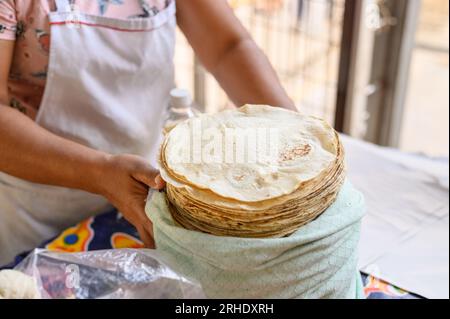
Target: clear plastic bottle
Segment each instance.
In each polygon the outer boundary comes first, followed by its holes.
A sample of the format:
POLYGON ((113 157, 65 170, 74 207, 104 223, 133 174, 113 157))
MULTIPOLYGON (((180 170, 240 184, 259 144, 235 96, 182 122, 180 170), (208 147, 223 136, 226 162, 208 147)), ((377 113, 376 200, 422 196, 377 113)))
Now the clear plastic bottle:
POLYGON ((170 92, 170 99, 169 112, 168 117, 165 123, 164 130, 164 134, 167 134, 171 130, 179 123, 187 119, 194 117, 199 112, 195 110, 192 96, 188 90, 176 88, 170 92))
MULTIPOLYGON (((163 129, 163 134, 166 135, 179 123, 200 114, 200 113, 195 107, 192 96, 188 90, 176 88, 170 92, 170 100, 169 104, 168 113, 163 129)), ((147 202, 150 202, 155 191, 151 188, 147 198, 147 202)))

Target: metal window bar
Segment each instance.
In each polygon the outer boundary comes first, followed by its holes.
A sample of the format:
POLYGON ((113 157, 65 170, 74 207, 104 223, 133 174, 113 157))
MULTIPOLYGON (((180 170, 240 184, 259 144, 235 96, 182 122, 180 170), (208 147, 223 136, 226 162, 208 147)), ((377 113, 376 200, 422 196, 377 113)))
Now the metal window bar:
POLYGON ((448 37, 444 37, 436 36, 435 34, 441 35, 445 24, 448 26, 449 16, 449 0, 422 0, 421 9, 418 25, 418 30, 416 42, 416 46, 422 49, 429 50, 441 53, 449 53, 449 44, 448 37))
MULTIPOLYGON (((234 0, 229 2, 233 7, 237 16, 247 28, 274 66, 282 82, 288 93, 302 112, 324 118, 332 124, 334 123, 335 109, 338 83, 339 63, 345 4, 345 0, 234 0)), ((215 112, 225 108, 231 104, 226 95, 212 77, 204 71, 195 59, 185 40, 181 35, 177 47, 177 84, 194 92, 197 103, 207 112, 215 112)))

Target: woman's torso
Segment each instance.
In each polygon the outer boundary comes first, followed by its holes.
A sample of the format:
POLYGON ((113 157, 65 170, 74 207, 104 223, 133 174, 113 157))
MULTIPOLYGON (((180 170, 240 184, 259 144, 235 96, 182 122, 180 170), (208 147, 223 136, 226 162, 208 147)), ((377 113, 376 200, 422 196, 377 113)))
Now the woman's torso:
MULTIPOLYGON (((35 118, 41 102, 45 87, 49 58, 50 36, 50 27, 47 14, 55 10, 55 0, 2 0, 0 4, 0 30, 0 39, 16 40, 15 48, 8 86, 9 91, 10 105, 33 119, 35 118)), ((99 15, 121 19, 131 19, 143 17, 149 14, 154 14, 166 6, 166 0, 145 0, 151 12, 145 12, 140 0, 74 0, 75 8, 81 12, 95 15, 99 15)))

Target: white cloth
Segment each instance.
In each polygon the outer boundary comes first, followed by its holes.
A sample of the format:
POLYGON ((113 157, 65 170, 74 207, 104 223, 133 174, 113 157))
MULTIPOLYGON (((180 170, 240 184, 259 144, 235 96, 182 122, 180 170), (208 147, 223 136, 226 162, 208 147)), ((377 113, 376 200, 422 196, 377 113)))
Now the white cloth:
MULTIPOLYGON (((57 4, 59 12, 52 12, 49 17, 51 28, 51 52, 45 93, 36 120, 39 125, 58 135, 85 145, 114 154, 125 153, 140 155, 155 163, 170 91, 174 86, 174 70, 173 61, 175 38, 175 1, 153 18, 121 20, 71 12, 68 0, 59 0, 57 4)), ((91 215, 104 211, 108 205, 104 198, 80 191, 34 184, 0 173, 0 265, 8 262, 18 253, 32 248, 66 228, 91 215)))
POLYGON ((449 298, 449 181, 448 159, 436 160, 417 155, 408 154, 358 141, 344 136, 343 141, 345 146, 349 172, 349 177, 357 188, 364 193, 367 204, 367 213, 362 224, 359 265, 361 270, 409 291, 428 298, 449 298))

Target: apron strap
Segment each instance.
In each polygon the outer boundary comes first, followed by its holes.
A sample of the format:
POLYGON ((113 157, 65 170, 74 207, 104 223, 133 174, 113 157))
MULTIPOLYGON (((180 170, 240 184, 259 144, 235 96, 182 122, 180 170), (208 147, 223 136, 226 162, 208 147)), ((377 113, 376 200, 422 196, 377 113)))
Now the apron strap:
POLYGON ((63 13, 72 11, 71 9, 71 5, 70 0, 56 0, 56 4, 57 12, 63 13))

